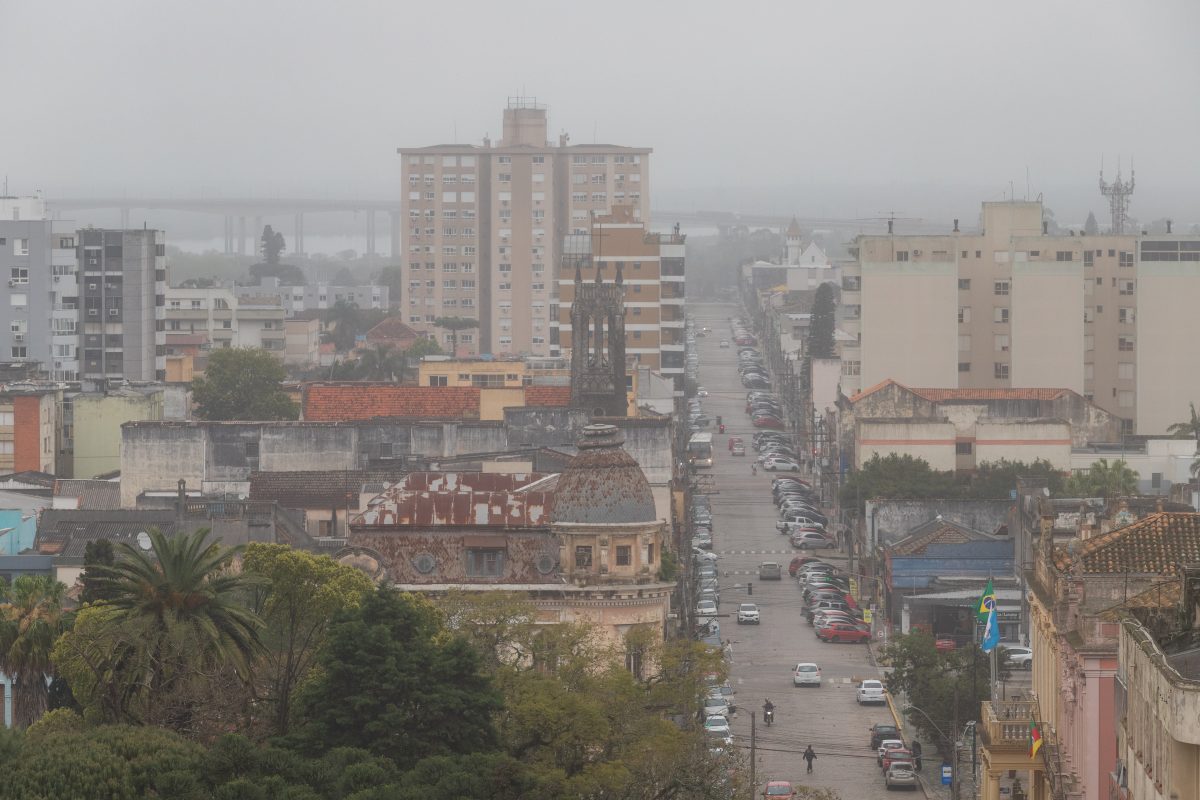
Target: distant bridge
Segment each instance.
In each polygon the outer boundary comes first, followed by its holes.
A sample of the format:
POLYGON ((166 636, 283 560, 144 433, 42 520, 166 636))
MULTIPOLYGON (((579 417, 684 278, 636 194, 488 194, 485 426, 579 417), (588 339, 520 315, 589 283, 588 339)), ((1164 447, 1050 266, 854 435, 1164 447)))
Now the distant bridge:
MULTIPOLYGON (((366 218, 366 255, 370 259, 376 255, 376 216, 383 212, 389 216, 392 254, 400 254, 402 225, 400 200, 347 199, 203 197, 197 198, 146 197, 115 197, 59 198, 46 201, 54 212, 97 209, 119 209, 122 228, 128 228, 133 209, 224 215, 224 252, 228 255, 248 253, 247 244, 256 240, 263 227, 263 217, 293 214, 294 223, 292 251, 298 255, 304 255, 304 215, 315 213, 344 212, 364 213, 366 218)), ((720 230, 735 227, 784 229, 793 219, 787 215, 743 214, 733 212, 653 210, 650 218, 660 227, 678 223, 685 228, 710 227, 720 230)), ((796 219, 802 228, 848 228, 871 229, 883 227, 883 221, 805 217, 796 219)), ((911 232, 923 232, 931 226, 908 223, 905 227, 917 229, 911 232)))

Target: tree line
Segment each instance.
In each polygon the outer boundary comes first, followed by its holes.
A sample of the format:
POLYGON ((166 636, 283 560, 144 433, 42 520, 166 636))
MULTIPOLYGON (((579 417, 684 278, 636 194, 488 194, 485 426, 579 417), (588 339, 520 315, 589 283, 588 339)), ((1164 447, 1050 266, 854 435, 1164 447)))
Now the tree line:
POLYGON ((224 549, 202 530, 172 537, 153 531, 149 549, 96 543, 88 549, 80 609, 66 609, 64 586, 45 576, 21 576, 0 595, 0 669, 13 678, 15 730, 0 729, 0 764, 7 799, 28 800, 69 797, 120 798, 367 800, 449 797, 528 798, 717 798, 740 788, 742 771, 734 756, 713 754, 693 720, 707 678, 725 679, 721 657, 688 640, 662 640, 652 631, 634 628, 619 650, 588 623, 539 624, 537 611, 524 594, 452 592, 436 601, 372 584, 361 572, 324 557, 269 543, 224 549))

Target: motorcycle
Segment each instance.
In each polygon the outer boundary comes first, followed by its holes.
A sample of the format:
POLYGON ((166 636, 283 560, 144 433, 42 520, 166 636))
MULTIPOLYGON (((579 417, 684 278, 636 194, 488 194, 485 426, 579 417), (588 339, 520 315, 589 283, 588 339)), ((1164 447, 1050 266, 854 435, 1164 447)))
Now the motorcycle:
POLYGON ((769 727, 773 724, 774 714, 773 710, 764 710, 764 720, 765 724, 769 727))

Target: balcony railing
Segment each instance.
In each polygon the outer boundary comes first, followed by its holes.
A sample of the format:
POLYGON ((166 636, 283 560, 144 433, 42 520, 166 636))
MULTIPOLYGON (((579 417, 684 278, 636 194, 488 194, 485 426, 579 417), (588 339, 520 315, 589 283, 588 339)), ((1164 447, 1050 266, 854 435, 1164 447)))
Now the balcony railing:
POLYGON ((982 733, 985 743, 991 746, 1008 747, 1028 747, 1030 721, 1036 717, 1038 709, 1036 701, 1005 701, 1001 702, 983 702, 984 725, 982 733))

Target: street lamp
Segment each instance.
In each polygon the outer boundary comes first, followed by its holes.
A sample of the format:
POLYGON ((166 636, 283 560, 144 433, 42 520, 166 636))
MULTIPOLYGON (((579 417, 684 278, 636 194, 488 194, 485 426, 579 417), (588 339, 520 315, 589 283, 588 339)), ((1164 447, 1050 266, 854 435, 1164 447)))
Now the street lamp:
MULTIPOLYGON (((957 800, 959 782, 957 772, 957 744, 955 740, 947 736, 925 711, 913 705, 905 705, 902 710, 906 712, 915 711, 921 714, 941 737, 948 743, 951 754, 951 797, 957 800)), ((955 714, 957 717, 957 685, 956 683, 954 700, 955 706, 955 714)), ((954 726, 955 732, 957 729, 957 720, 954 726)))

